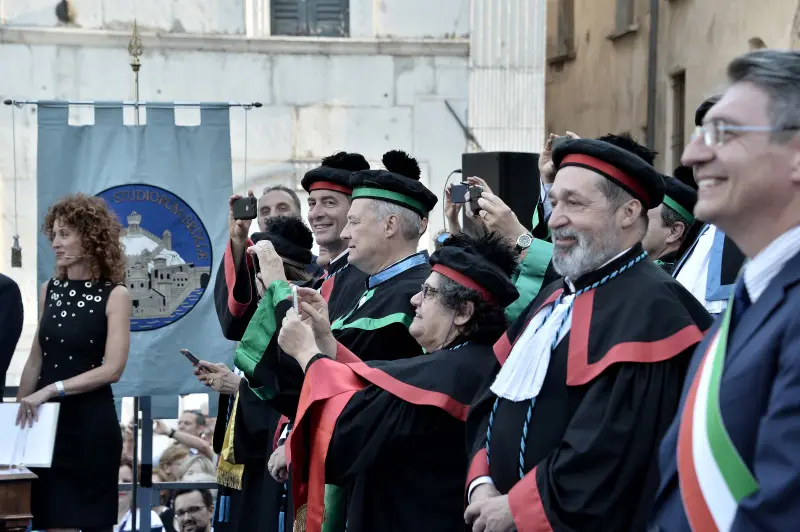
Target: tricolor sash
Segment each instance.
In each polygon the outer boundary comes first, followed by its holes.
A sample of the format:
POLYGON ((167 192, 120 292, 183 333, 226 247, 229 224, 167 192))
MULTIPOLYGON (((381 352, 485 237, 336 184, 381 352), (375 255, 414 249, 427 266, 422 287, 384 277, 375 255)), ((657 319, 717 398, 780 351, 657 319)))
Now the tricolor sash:
POLYGON ((677 450, 678 473, 681 496, 688 520, 693 530, 705 532, 727 531, 731 527, 740 501, 758 490, 758 483, 732 442, 722 419, 719 397, 723 370, 729 336, 731 316, 734 304, 731 296, 720 327, 708 348, 693 380, 681 417, 677 450))

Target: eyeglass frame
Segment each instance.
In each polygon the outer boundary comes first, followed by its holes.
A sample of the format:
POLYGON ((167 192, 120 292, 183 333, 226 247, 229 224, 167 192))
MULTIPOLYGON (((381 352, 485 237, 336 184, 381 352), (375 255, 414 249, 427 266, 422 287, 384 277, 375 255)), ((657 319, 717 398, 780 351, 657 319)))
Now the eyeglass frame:
POLYGON ((183 519, 186 515, 191 514, 195 514, 199 513, 203 510, 209 509, 205 506, 192 506, 185 510, 175 510, 175 517, 178 518, 183 519), (178 513, 182 511, 184 513, 178 513))
POLYGON ((691 137, 692 141, 702 134, 704 144, 708 147, 718 147, 723 145, 728 141, 725 137, 725 132, 767 132, 772 133, 794 131, 800 130, 800 127, 791 126, 787 127, 761 126, 741 126, 728 124, 723 120, 712 120, 700 126, 696 126, 695 130, 691 137))
POLYGON ((426 283, 423 283, 420 288, 420 292, 422 293, 423 300, 428 299, 427 295, 430 293, 435 295, 435 294, 440 292, 440 290, 436 288, 430 286, 426 283))

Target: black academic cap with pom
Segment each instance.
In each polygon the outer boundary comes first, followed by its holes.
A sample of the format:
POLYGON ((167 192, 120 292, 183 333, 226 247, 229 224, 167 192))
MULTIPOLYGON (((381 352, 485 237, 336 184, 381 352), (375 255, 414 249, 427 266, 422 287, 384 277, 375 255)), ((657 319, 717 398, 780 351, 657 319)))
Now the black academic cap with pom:
POLYGON ((454 235, 446 240, 439 249, 432 254, 429 261, 434 271, 467 288, 477 291, 485 302, 505 307, 514 302, 520 296, 511 278, 514 272, 518 255, 504 239, 495 233, 491 233, 479 239, 473 239, 465 235, 454 235))
POLYGON ((694 223, 695 219, 693 211, 698 199, 697 191, 688 186, 675 177, 665 176, 664 182, 665 184, 665 193, 663 201, 664 205, 669 207, 690 224, 694 223))
POLYGON ((300 218, 292 217, 278 217, 273 219, 268 223, 266 232, 257 232, 250 237, 254 244, 261 240, 270 240, 277 254, 285 261, 303 268, 312 262, 313 235, 300 218))
POLYGON ((628 192, 642 203, 647 210, 657 207, 663 201, 664 189, 663 177, 648 163, 633 153, 606 142, 593 139, 575 139, 564 142, 553 151, 553 161, 557 170, 569 166, 576 166, 588 169, 607 178, 628 192))
POLYGON ((708 112, 721 98, 718 94, 707 99, 700 104, 696 110, 695 115, 695 126, 702 126, 705 116, 708 112))
POLYGON ((369 164, 361 154, 341 151, 323 159, 320 167, 315 168, 306 173, 301 181, 302 187, 308 192, 319 189, 336 191, 349 195, 353 193, 350 179, 353 172, 369 169, 369 164))
POLYGON ((698 187, 694 177, 694 171, 692 167, 682 165, 675 168, 673 172, 673 176, 685 185, 697 191, 698 187))
POLYGON ((382 160, 385 170, 365 170, 354 173, 351 180, 353 191, 352 199, 363 198, 370 198, 389 202, 401 205, 410 209, 423 217, 427 217, 429 213, 437 203, 438 198, 419 181, 421 172, 417 160, 402 151, 394 150, 384 154, 382 160))

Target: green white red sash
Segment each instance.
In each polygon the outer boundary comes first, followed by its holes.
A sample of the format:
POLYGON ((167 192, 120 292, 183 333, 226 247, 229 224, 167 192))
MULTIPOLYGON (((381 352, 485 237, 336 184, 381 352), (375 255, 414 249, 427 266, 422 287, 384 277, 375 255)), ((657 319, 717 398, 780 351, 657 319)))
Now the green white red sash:
POLYGON ((758 483, 733 444, 722 420, 719 398, 722 376, 728 341, 733 301, 731 297, 719 329, 709 346, 699 367, 689 392, 681 417, 678 442, 678 471, 681 496, 688 520, 693 530, 699 532, 729 531, 735 517, 739 502, 759 489, 758 483))

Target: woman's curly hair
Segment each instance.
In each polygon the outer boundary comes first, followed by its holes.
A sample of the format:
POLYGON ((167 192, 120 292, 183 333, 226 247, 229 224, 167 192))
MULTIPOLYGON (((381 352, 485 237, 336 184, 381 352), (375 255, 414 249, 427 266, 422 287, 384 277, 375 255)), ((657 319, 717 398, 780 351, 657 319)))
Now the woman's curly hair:
MULTIPOLYGON (((103 199, 80 193, 61 198, 48 209, 42 229, 52 244, 54 238, 53 229, 55 221, 74 229, 80 234, 83 255, 88 259, 93 280, 104 278, 116 283, 122 283, 125 277, 126 259, 120 239, 120 235, 122 227, 117 218, 103 199)), ((56 267, 55 278, 66 279, 66 268, 56 267)))

